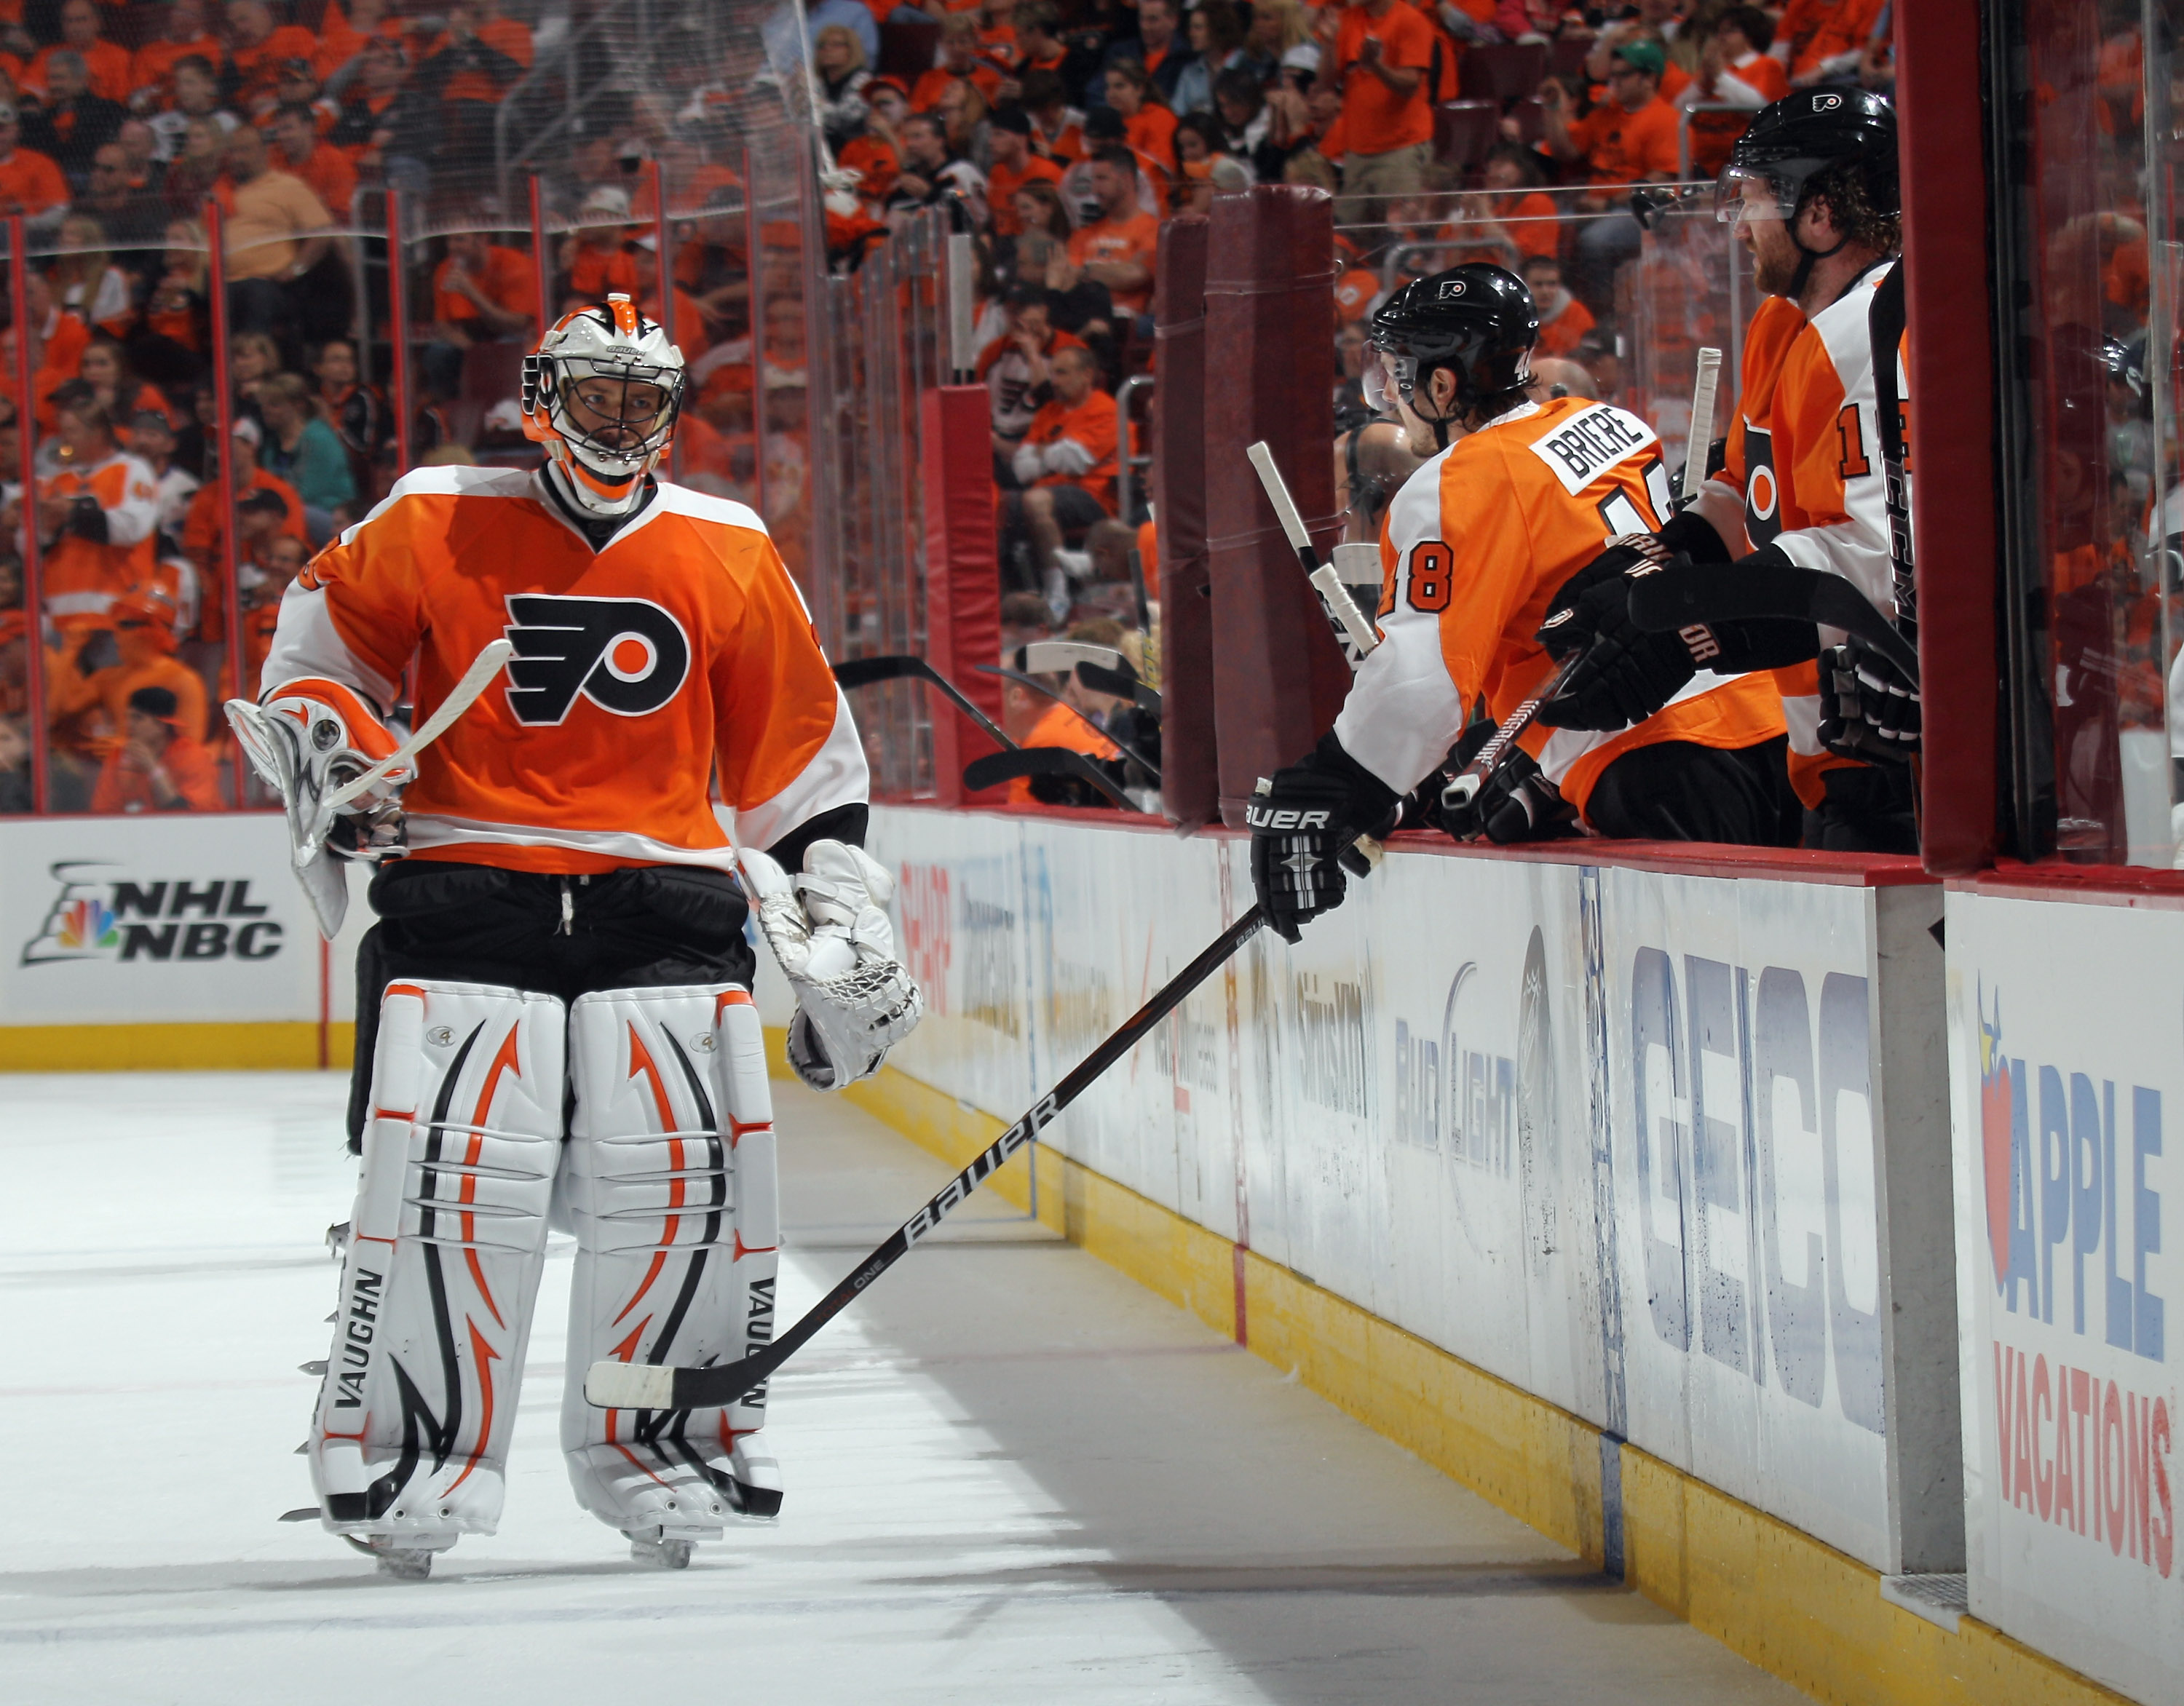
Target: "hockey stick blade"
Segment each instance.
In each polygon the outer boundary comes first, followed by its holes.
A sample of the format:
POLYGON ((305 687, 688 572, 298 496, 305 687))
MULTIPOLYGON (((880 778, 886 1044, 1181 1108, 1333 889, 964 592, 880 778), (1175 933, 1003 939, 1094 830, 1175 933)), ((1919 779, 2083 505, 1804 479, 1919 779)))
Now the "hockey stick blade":
POLYGON ((1069 641, 1031 642, 1022 648, 1024 670, 1030 674, 1066 674, 1078 664, 1088 663, 1112 670, 1124 664, 1123 653, 1112 647, 1069 641))
POLYGON ((1915 686, 1919 669, 1917 653, 1887 619, 1849 581, 1831 573, 1797 566, 1747 561, 1729 564, 1680 564, 1632 576, 1629 608, 1633 623, 1649 632, 1673 631, 1694 624, 1770 619, 1807 620, 1858 636, 1896 664, 1915 686))
POLYGON ((418 754, 443 734, 472 705, 499 673, 515 649, 512 642, 504 637, 486 645, 427 720, 397 750, 325 797, 321 809, 332 812, 363 795, 395 770, 413 767, 418 754))
POLYGON ((1075 667, 1078 681, 1091 690, 1132 701, 1139 709, 1156 716, 1161 715, 1162 702, 1160 694, 1123 670, 1106 669, 1088 662, 1081 662, 1075 667))
POLYGON ((1067 748, 1036 747, 986 755, 966 766, 962 775, 966 788, 975 792, 1023 776, 1063 775, 1074 776, 1095 787, 1121 809, 1135 813, 1139 809, 1084 754, 1067 748))
POLYGON ((1101 725, 1034 676, 1000 666, 982 664, 974 666, 980 673, 994 674, 1017 683, 1056 703, 1067 705, 1075 717, 1101 738, 1110 742, 1147 772, 1156 784, 1161 781, 1161 770, 1138 750, 1101 725))
POLYGON ((1695 385, 1685 460, 1674 481, 1674 495, 1680 504, 1696 497, 1699 485, 1704 481, 1712 443, 1722 351, 1707 346, 1697 352, 1695 385))
POLYGON ((595 1407, 663 1411, 714 1408, 734 1403, 758 1387, 1006 1162, 1071 1104, 1265 925, 1264 913, 1255 903, 947 1185, 890 1236, 795 1324, 760 1352, 723 1366, 694 1368, 598 1361, 586 1372, 586 1399, 595 1407))
POLYGON ((885 681, 915 679, 924 681, 942 692, 1004 750, 1017 750, 1017 745, 987 714, 923 659, 903 653, 851 659, 833 664, 833 675, 843 690, 852 691, 885 681))

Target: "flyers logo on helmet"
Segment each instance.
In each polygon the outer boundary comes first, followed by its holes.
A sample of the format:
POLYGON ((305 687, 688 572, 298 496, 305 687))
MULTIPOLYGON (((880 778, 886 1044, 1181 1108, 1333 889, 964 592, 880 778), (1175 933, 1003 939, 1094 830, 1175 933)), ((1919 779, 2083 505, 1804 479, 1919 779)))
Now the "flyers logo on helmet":
POLYGON ((580 696, 616 716, 638 717, 656 712, 671 702, 688 676, 691 652, 688 637, 677 618, 658 604, 644 599, 510 594, 505 599, 512 620, 505 631, 516 652, 507 665, 506 703, 519 722, 531 726, 556 726, 565 720, 580 696))

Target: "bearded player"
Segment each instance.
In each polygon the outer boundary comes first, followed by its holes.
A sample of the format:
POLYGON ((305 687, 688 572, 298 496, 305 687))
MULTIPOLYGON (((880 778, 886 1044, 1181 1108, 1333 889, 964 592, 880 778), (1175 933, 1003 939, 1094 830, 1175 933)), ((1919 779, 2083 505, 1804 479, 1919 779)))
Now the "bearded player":
MULTIPOLYGON (((1383 832, 1403 797, 1438 769, 1482 702, 1491 727, 1540 688, 1555 668, 1539 634, 1552 593, 1613 539, 1656 531, 1669 511, 1667 481, 1653 428, 1626 410, 1571 397, 1536 403, 1528 391, 1539 314, 1522 281, 1498 265, 1470 263, 1406 286, 1374 315, 1370 389, 1392 402, 1424 464, 1401 486, 1382 525, 1381 644, 1364 659, 1334 729, 1311 753, 1261 783, 1249 809, 1255 889, 1273 928, 1295 942, 1300 924, 1343 898, 1342 851, 1359 831, 1383 832)), ((1574 820, 1606 835, 1776 845, 1785 837, 1784 727, 1776 696, 1765 679, 1700 672, 1653 715, 1612 732, 1530 730, 1462 814, 1441 820, 1456 834, 1510 842, 1568 832, 1574 820)))
POLYGON ((310 564, 286 593, 258 704, 230 707, 239 736, 287 804, 307 890, 331 934, 345 897, 337 854, 372 861, 375 924, 359 951, 358 1046, 348 1125, 362 1166, 330 1359, 308 1449, 321 1521, 398 1575, 419 1576, 464 1533, 493 1534, 549 1219, 577 1237, 561 1442, 577 1499, 647 1559, 677 1567, 733 1521, 771 1519, 783 1500, 777 1468, 760 1446, 764 1389, 711 1412, 594 1410, 579 1388, 593 1358, 695 1365, 744 1356, 772 1336, 777 1227, 774 1140, 738 861, 798 1000, 788 1054, 806 1084, 832 1089, 869 1074, 920 1014, 919 992, 894 957, 887 875, 863 851, 868 777, 856 733, 794 585, 751 510, 655 479, 684 395, 682 354, 621 295, 556 324, 525 366, 522 418, 547 458, 535 470, 454 467, 417 470, 310 564), (326 797, 398 747, 385 721, 413 670, 416 714, 427 716, 486 645, 505 636, 515 650, 499 680, 415 764, 336 814, 326 797), (716 775, 733 839, 708 796, 716 775))

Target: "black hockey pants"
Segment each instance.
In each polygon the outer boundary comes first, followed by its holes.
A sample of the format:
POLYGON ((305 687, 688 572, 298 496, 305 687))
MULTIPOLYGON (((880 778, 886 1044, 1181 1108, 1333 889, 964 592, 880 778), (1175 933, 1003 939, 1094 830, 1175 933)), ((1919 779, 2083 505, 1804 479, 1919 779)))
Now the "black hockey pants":
POLYGON ((1643 747, 1616 759, 1603 770, 1589 796, 1585 815, 1602 836, 1611 837, 1777 847, 1797 845, 1801 809, 1786 776, 1787 736, 1780 736, 1747 748, 1723 749, 1673 741, 1643 747))
POLYGON ((756 964, 744 931, 748 906, 738 880, 726 872, 694 867, 637 866, 591 876, 553 876, 454 862, 405 860, 384 867, 370 883, 370 902, 379 920, 360 942, 357 964, 357 1036, 348 1117, 351 1151, 358 1152, 366 1118, 381 998, 387 983, 401 977, 496 985, 554 995, 567 1003, 587 992, 610 989, 751 981, 756 964))

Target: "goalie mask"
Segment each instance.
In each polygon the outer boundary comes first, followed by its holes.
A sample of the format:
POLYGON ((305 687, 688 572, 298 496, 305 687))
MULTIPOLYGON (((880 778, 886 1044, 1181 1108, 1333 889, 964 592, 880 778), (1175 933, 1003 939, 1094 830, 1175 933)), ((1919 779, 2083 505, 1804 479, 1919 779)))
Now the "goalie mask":
POLYGON ((638 315, 627 296, 616 292, 602 306, 568 314, 550 330, 523 367, 521 406, 525 436, 544 446, 552 465, 561 472, 563 489, 585 512, 604 519, 627 515, 638 507, 647 475, 664 454, 673 433, 686 382, 683 358, 660 325, 638 315))

